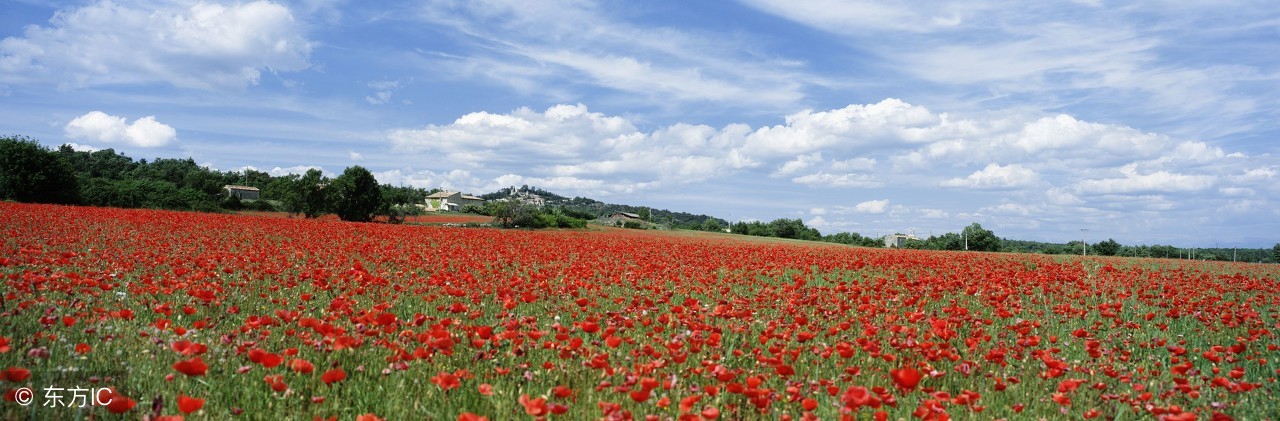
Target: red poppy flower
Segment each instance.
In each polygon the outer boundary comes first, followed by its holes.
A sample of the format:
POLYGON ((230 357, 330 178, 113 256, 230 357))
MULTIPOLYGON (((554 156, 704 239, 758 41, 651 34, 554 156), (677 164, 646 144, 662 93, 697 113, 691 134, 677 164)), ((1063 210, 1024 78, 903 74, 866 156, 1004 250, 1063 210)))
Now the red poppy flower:
POLYGON ((182 355, 187 356, 197 355, 205 353, 207 350, 207 346, 203 344, 194 343, 188 340, 180 340, 171 344, 172 349, 182 355))
POLYGON ((24 381, 31 377, 31 373, 28 369, 20 367, 9 367, 3 371, 3 379, 9 382, 13 382, 15 383, 24 381))
POLYGON ((907 391, 914 390, 918 385, 923 377, 922 373, 915 369, 910 367, 899 369, 890 370, 891 377, 897 386, 902 389, 907 391))
POLYGON ((545 416, 549 412, 548 409, 546 399, 542 398, 531 399, 529 395, 523 394, 519 397, 518 402, 524 407, 526 414, 537 417, 545 416))
POLYGON ((289 364, 290 369, 298 373, 303 374, 311 374, 314 370, 314 365, 310 362, 306 360, 302 359, 292 359, 289 364))
POLYGON ((441 372, 431 378, 431 382, 437 385, 444 391, 448 391, 461 385, 461 383, 458 376, 452 373, 445 372, 441 372))
POLYGON ((325 372, 321 378, 324 383, 328 385, 346 379, 347 375, 343 369, 339 368, 335 368, 325 372))
POLYGON ((173 368, 178 371, 189 376, 202 376, 206 374, 208 367, 202 359, 202 358, 198 356, 190 360, 185 360, 179 361, 173 365, 173 368))
POLYGON ((188 414, 196 411, 202 408, 205 402, 205 399, 195 398, 179 394, 177 398, 177 404, 180 411, 188 414))

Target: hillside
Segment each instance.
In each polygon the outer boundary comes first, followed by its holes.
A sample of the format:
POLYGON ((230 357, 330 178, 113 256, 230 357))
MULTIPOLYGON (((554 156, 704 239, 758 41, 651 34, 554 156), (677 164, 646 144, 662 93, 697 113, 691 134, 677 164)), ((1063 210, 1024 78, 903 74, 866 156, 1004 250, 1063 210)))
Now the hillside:
POLYGON ((606 216, 616 212, 624 212, 642 214, 647 208, 652 222, 669 225, 678 228, 702 227, 708 221, 712 221, 722 227, 726 227, 730 224, 726 220, 707 215, 697 214, 659 209, 653 209, 641 206, 606 203, 591 198, 579 197, 570 198, 536 187, 526 185, 517 188, 513 186, 501 189, 495 192, 480 195, 483 199, 490 200, 513 198, 527 204, 546 207, 560 207, 573 211, 590 214, 596 217, 606 216))

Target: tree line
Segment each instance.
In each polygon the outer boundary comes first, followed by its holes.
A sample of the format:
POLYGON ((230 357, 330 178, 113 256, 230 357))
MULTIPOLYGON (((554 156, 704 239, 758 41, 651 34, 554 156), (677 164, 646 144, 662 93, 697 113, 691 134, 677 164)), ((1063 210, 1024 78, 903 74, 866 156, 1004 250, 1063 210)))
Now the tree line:
POLYGON ((303 174, 277 176, 251 169, 223 172, 201 166, 191 159, 174 159, 136 160, 110 149, 91 151, 76 151, 66 144, 52 151, 32 139, 21 136, 0 137, 0 199, 28 202, 215 212, 229 210, 284 211, 313 218, 332 213, 347 221, 370 221, 377 217, 384 217, 391 222, 403 221, 404 216, 418 212, 415 203, 421 203, 432 190, 379 184, 368 170, 359 166, 348 167, 337 178, 327 178, 320 170, 312 169, 303 174), (242 201, 224 189, 228 184, 259 188, 259 200, 242 201))
MULTIPOLYGON (((368 170, 359 166, 348 167, 336 178, 326 177, 318 168, 300 174, 274 175, 252 169, 237 171, 219 171, 200 166, 192 159, 135 160, 111 149, 78 152, 66 144, 52 151, 26 136, 0 137, 0 199, 27 202, 216 212, 245 210, 282 211, 314 218, 331 213, 347 221, 370 221, 380 217, 394 224, 422 211, 418 206, 430 194, 440 190, 379 184, 368 170), (223 189, 227 184, 259 188, 259 200, 243 201, 223 189)), ((718 218, 635 206, 608 204, 584 197, 567 198, 535 187, 508 188, 481 197, 499 199, 522 193, 542 196, 547 206, 532 206, 509 200, 497 200, 463 210, 494 217, 498 226, 536 228, 550 227, 579 228, 595 218, 616 212, 638 213, 645 221, 673 228, 722 232, 726 226, 735 234, 827 242, 872 247, 883 247, 883 239, 845 232, 825 235, 797 219, 728 223, 718 218)), ((1079 240, 1063 244, 1004 239, 975 223, 959 232, 906 241, 903 247, 915 249, 991 251, 1046 254, 1080 254, 1083 250, 1079 240)), ((1180 248, 1168 245, 1123 245, 1111 239, 1087 245, 1091 255, 1255 262, 1280 262, 1280 243, 1270 249, 1180 248)))

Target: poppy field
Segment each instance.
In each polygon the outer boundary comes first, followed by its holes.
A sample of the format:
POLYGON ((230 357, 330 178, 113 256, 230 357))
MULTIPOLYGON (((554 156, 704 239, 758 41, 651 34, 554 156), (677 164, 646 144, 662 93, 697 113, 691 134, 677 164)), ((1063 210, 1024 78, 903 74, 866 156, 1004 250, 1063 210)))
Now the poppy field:
POLYGON ((743 241, 734 236, 609 229, 534 231, 361 223, 296 218, 0 203, 0 388, 3 419, 139 419, 149 414, 197 419, 740 419, 1027 419, 1279 419, 1280 269, 1273 265, 1135 259, 870 249, 818 243, 743 241), (89 389, 85 405, 49 405, 49 388, 89 389))

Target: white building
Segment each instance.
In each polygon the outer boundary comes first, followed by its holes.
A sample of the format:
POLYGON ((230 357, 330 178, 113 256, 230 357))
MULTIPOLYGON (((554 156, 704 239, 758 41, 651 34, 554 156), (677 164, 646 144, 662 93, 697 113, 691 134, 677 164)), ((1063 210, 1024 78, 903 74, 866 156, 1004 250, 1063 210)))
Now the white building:
POLYGON ((472 205, 483 205, 484 199, 475 196, 459 193, 461 192, 442 191, 426 196, 425 207, 426 211, 459 211, 463 206, 472 205))
POLYGON ((913 235, 903 234, 891 234, 884 236, 884 243, 886 248, 900 248, 905 247, 907 240, 920 240, 913 235))

